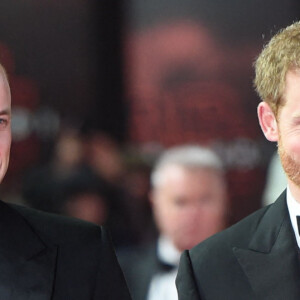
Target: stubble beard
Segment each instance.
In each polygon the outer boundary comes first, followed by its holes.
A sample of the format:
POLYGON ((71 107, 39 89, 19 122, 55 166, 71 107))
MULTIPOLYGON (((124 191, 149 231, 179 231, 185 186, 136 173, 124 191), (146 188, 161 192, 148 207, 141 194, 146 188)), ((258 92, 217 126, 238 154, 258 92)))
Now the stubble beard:
POLYGON ((281 162, 283 168, 288 178, 298 187, 300 187, 300 163, 295 160, 291 155, 286 152, 282 143, 281 137, 279 134, 278 147, 278 152, 281 162))

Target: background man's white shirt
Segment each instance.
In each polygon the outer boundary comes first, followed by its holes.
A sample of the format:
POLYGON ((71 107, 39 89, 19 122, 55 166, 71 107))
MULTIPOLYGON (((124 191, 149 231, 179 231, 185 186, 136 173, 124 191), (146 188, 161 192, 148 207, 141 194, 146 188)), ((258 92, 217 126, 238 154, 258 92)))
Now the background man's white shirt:
POLYGON ((174 300, 178 299, 177 291, 175 283, 181 252, 177 250, 171 241, 167 238, 161 236, 158 241, 158 256, 160 260, 168 264, 177 266, 169 272, 161 272, 156 274, 151 281, 148 294, 147 300, 174 300))

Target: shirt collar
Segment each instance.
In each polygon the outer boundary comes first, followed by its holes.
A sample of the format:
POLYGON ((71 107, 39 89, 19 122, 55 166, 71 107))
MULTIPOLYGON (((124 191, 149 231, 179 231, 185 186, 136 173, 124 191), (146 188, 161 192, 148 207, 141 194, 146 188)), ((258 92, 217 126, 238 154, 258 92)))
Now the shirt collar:
POLYGON ((300 248, 300 237, 298 229, 297 218, 297 216, 300 216, 300 203, 296 201, 291 192, 289 188, 289 186, 287 186, 287 205, 291 221, 292 226, 294 231, 298 247, 300 248))
POLYGON ((177 249, 169 238, 165 236, 160 236, 158 240, 158 256, 161 260, 162 261, 169 264, 178 266, 180 264, 179 263, 181 252, 177 250, 177 249))

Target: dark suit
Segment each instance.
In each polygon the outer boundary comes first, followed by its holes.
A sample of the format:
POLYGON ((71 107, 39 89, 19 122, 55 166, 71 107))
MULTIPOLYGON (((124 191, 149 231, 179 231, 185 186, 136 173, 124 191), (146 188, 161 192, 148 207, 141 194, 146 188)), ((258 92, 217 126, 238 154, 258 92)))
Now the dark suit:
POLYGON ((286 193, 284 192, 274 204, 258 211, 226 230, 206 240, 189 251, 185 251, 181 258, 179 270, 176 282, 180 300, 194 300, 199 299, 206 300, 229 299, 227 300, 280 299, 300 299, 300 272, 298 254, 298 247, 290 220, 286 202, 286 193))
POLYGON ((124 272, 125 277, 133 300, 146 300, 149 290, 151 281, 156 274, 165 270, 168 268, 160 263, 157 254, 157 243, 154 244, 136 251, 126 251, 119 253, 118 258, 121 266, 124 272))
POLYGON ((95 225, 77 220, 69 219, 40 212, 20 206, 10 205, 0 202, 0 299, 11 300, 84 300, 94 299, 101 300, 130 299, 124 280, 105 230, 95 225))

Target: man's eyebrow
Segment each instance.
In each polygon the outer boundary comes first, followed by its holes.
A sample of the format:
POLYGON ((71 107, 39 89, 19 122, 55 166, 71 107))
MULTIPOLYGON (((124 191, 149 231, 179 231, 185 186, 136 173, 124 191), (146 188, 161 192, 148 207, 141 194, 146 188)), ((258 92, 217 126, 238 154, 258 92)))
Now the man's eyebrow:
POLYGON ((0 111, 0 115, 10 115, 11 113, 11 109, 4 109, 0 111))

